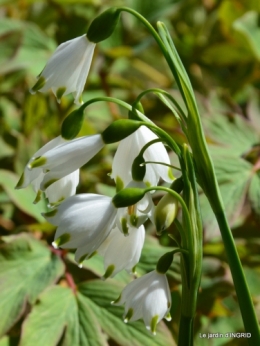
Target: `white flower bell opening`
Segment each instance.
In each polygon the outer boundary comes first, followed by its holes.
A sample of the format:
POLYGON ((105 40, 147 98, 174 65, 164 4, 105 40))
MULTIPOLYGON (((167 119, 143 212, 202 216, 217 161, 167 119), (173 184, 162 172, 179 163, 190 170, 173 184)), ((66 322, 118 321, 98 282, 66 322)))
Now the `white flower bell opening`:
POLYGON ((81 36, 73 39, 59 45, 56 50, 47 63, 45 67, 39 76, 37 82, 31 90, 32 94, 36 91, 45 92, 52 89, 59 102, 61 97, 70 93, 74 93, 75 103, 78 104, 82 104, 81 97, 89 71, 95 47, 95 43, 91 42, 87 39, 86 35, 81 36))
MULTIPOLYGON (((152 131, 145 126, 141 126, 140 128, 120 142, 113 161, 111 177, 115 180, 116 183, 123 187, 125 187, 132 179, 131 169, 134 160, 139 154, 141 150, 145 145, 153 140, 158 138, 152 131)), ((163 144, 161 143, 154 143, 146 149, 143 156, 145 161, 153 161, 158 162, 158 164, 147 164, 146 167, 146 173, 143 180, 146 185, 151 186, 156 186, 160 178, 161 178, 167 182, 172 182, 171 172, 169 167, 162 165, 160 165, 159 162, 170 164, 169 156, 163 144)))
MULTIPOLYGON (((38 157, 66 142, 61 136, 59 136, 47 143, 33 155, 33 157, 29 160, 19 181, 16 188, 19 189, 24 188, 31 184, 35 192, 38 194, 41 188, 40 187, 45 175, 44 174, 42 168, 36 168, 31 170, 27 167, 38 157)), ((79 182, 79 170, 77 169, 69 174, 64 176, 63 178, 56 182, 50 187, 45 190, 46 197, 48 198, 50 204, 54 204, 63 200, 75 194, 77 186, 79 182)))
POLYGON ((155 270, 133 281, 124 288, 121 295, 117 301, 112 303, 116 305, 121 305, 125 304, 125 311, 124 320, 125 322, 137 320, 141 318, 143 319, 147 329, 156 335, 156 324, 164 318, 170 321, 170 316, 169 312, 171 305, 171 297, 168 282, 165 274, 159 273, 155 270))
POLYGON ((120 230, 116 227, 111 231, 109 235, 106 239, 101 245, 98 249, 97 252, 104 257, 104 263, 105 271, 104 278, 113 277, 122 270, 133 271, 134 268, 139 261, 144 242, 145 236, 145 230, 143 225, 138 228, 130 228, 129 231, 128 236, 126 236, 120 232, 120 230))
POLYGON ((49 222, 58 227, 55 234, 54 246, 68 249, 71 248, 77 248, 75 255, 76 262, 81 263, 86 258, 90 257, 99 247, 109 234, 114 225, 117 210, 114 206, 110 197, 94 194, 80 194, 69 198, 52 211, 43 215, 49 222))
POLYGON ((44 176, 41 182, 40 188, 44 190, 46 189, 55 182, 78 169, 86 163, 93 157, 103 148, 104 144, 101 135, 97 134, 99 135, 88 136, 77 138, 73 140, 68 141, 46 152, 41 156, 36 158, 34 161, 30 161, 28 165, 29 170, 35 170, 43 172, 44 176))

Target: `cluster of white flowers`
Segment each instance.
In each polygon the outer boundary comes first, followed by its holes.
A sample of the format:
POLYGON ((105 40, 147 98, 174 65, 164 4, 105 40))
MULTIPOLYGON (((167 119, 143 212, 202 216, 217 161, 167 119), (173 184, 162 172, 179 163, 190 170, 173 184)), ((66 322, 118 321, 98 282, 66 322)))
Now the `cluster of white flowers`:
MULTIPOLYGON (((53 245, 66 249, 76 249, 75 259, 81 266, 83 261, 97 252, 104 257, 105 278, 112 277, 122 270, 132 271, 140 259, 145 237, 144 223, 148 218, 152 218, 153 203, 149 192, 137 203, 128 207, 117 209, 114 205, 111 197, 95 194, 81 194, 75 195, 79 179, 79 169, 101 150, 105 144, 101 134, 86 136, 67 141, 60 136, 52 140, 35 153, 28 163, 16 188, 23 188, 31 183, 38 195, 43 190, 49 201, 50 211, 44 214, 45 218, 57 228, 53 245)), ((144 161, 161 162, 167 165, 152 163, 146 165, 146 171, 143 181, 134 181, 131 173, 132 165, 135 159, 146 144, 158 138, 152 131, 145 126, 141 126, 133 133, 120 142, 113 161, 111 176, 119 188, 156 186, 161 178, 168 183, 173 182, 168 166, 170 162, 168 154, 163 144, 158 142, 148 146, 143 155, 144 161)), ((88 42, 85 35, 60 45, 43 70, 33 90, 45 91, 51 87, 58 99, 64 94, 74 91, 76 102, 78 102, 83 89, 86 77, 90 66, 95 44, 88 42)), ((115 304, 125 304, 125 321, 143 318, 148 329, 155 333, 155 326, 164 317, 169 318, 169 311, 171 303, 171 298, 166 275, 155 271, 135 280, 124 289, 121 296, 115 304)))

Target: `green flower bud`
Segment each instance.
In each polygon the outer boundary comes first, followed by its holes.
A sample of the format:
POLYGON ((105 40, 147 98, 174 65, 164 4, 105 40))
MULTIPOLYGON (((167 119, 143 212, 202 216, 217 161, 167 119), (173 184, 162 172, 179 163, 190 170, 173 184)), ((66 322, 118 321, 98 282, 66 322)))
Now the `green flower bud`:
POLYGON ((142 124, 141 122, 133 120, 125 119, 121 119, 115 121, 104 130, 102 134, 102 138, 105 144, 108 144, 117 142, 125 138, 137 130, 142 124))
POLYGON ((156 270, 158 273, 165 274, 169 269, 172 263, 174 257, 173 252, 169 252, 165 254, 158 260, 156 268, 156 270))
POLYGON ((92 21, 89 28, 87 32, 87 37, 91 42, 96 43, 97 43, 106 39, 111 36, 111 35, 114 31, 119 19, 120 15, 120 11, 116 7, 112 7, 102 13, 92 21))
POLYGON ((145 189, 139 188, 127 188, 120 191, 113 197, 112 201, 115 207, 118 208, 127 207, 135 204, 143 198, 145 194, 145 189))
POLYGON ((79 108, 75 110, 66 117, 62 124, 61 131, 62 137, 65 139, 70 140, 75 138, 81 129, 83 123, 84 117, 84 111, 81 106, 80 108, 79 108))
POLYGON ((177 214, 178 208, 178 202, 176 198, 169 193, 167 193, 167 194, 163 196, 155 208, 154 214, 154 218, 157 232, 159 233, 163 231, 169 227, 171 225, 175 218, 177 214))
POLYGON ((143 156, 138 155, 134 160, 132 166, 132 177, 134 181, 143 181, 146 172, 146 168, 145 165, 139 166, 145 162, 143 156))

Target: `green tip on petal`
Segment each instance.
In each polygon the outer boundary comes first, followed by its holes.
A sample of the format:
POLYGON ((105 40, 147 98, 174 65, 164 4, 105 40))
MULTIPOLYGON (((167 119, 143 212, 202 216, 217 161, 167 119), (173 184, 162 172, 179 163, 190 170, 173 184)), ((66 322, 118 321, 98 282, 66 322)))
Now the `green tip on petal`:
POLYGON ((131 272, 136 275, 137 274, 136 269, 137 265, 136 265, 132 268, 131 272))
POLYGON ((42 191, 40 190, 38 190, 37 194, 33 202, 33 204, 37 204, 41 199, 42 191))
POLYGON ((110 277, 113 273, 115 269, 115 266, 113 265, 109 265, 107 268, 107 269, 104 275, 103 276, 104 279, 106 279, 110 277))
POLYGON ((31 91, 30 89, 31 93, 34 93, 41 89, 45 84, 46 80, 45 79, 43 76, 40 76, 36 83, 31 89, 31 91))
POLYGON ((80 267, 82 267, 82 264, 84 261, 88 256, 88 254, 83 254, 85 255, 81 256, 78 262, 80 267))
POLYGON ((61 197, 58 201, 54 202, 48 204, 48 207, 53 208, 57 206, 66 199, 64 198, 66 197, 61 197))
POLYGON ((113 304, 117 304, 121 299, 121 293, 118 298, 114 301, 111 301, 112 306, 113 304))
POLYGON ((66 87, 61 87, 57 89, 56 93, 56 97, 59 103, 60 103, 60 101, 62 97, 66 91, 66 87))
POLYGON ((56 209, 54 209, 50 211, 45 213, 42 213, 42 216, 49 218, 50 217, 54 217, 56 214, 58 210, 56 209))
POLYGON ((92 258, 93 257, 97 254, 97 251, 95 251, 91 253, 88 257, 88 259, 92 258))
POLYGON ((138 222, 138 218, 135 214, 131 214, 130 217, 130 222, 132 226, 137 227, 138 222))
POLYGON ((129 231, 129 229, 127 225, 127 221, 126 218, 123 218, 119 221, 121 221, 122 230, 124 235, 127 236, 129 235, 128 229, 129 231))
POLYGON ((71 237, 69 233, 64 233, 63 235, 56 239, 53 243, 58 247, 59 247, 67 243, 67 241, 68 243, 71 237))
POLYGON ((124 318, 124 322, 127 323, 132 318, 134 311, 132 308, 130 308, 124 318))
POLYGON ((151 331, 153 335, 156 335, 156 326, 158 322, 159 317, 160 316, 156 315, 151 319, 150 325, 151 331))
POLYGON ((33 168, 44 166, 42 165, 46 164, 47 160, 44 156, 40 156, 36 158, 28 165, 29 170, 30 169, 34 169, 33 168))
POLYGON ((171 321, 172 318, 170 313, 168 312, 165 316, 164 318, 168 321, 171 321))
POLYGON ((44 184, 44 189, 46 189, 51 185, 60 179, 56 179, 54 178, 52 179, 51 179, 44 184))
POLYGON ((23 172, 16 186, 15 185, 15 189, 17 189, 21 188, 24 182, 24 174, 23 172))

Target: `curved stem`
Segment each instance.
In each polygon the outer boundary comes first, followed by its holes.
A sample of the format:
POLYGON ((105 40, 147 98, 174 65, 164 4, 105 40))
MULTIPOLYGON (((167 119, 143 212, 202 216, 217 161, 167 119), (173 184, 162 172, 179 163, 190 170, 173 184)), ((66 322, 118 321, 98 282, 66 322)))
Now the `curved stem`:
POLYGON ((173 165, 162 162, 150 161, 146 161, 143 163, 139 165, 142 166, 143 166, 147 164, 158 164, 166 166, 180 171, 182 170, 178 167, 174 166, 173 165))
POLYGON ((150 88, 140 93, 136 99, 134 103, 136 104, 136 103, 140 102, 141 98, 147 94, 152 92, 153 93, 158 94, 158 93, 163 95, 167 97, 174 105, 177 109, 182 119, 183 120, 185 121, 187 117, 180 106, 173 97, 173 96, 164 90, 159 88, 150 88))

